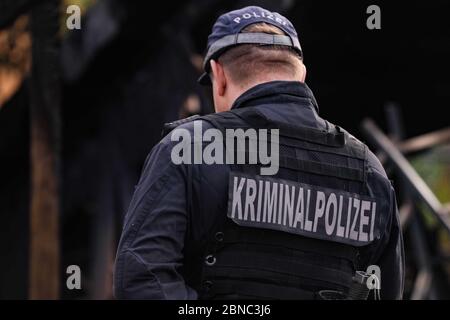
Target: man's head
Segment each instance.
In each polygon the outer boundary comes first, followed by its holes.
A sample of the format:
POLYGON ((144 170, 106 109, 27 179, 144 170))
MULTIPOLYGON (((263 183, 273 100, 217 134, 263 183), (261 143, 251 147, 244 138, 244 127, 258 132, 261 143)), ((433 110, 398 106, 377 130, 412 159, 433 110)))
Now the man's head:
POLYGON ((216 112, 222 112, 230 109, 232 104, 238 96, 248 89, 258 84, 270 81, 280 80, 305 82, 306 69, 302 61, 302 53, 295 29, 287 19, 277 13, 273 13, 258 7, 247 7, 240 10, 233 11, 219 17, 213 28, 213 32, 208 39, 208 51, 205 61, 204 68, 206 73, 199 79, 201 84, 212 84, 214 101, 216 112))

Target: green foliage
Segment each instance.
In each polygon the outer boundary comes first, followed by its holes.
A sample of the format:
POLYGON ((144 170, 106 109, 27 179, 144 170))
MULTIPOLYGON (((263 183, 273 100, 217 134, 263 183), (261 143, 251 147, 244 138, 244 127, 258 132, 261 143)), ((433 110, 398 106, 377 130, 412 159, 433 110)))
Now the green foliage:
MULTIPOLYGON (((426 153, 414 157, 410 159, 413 166, 428 185, 442 204, 450 203, 450 145, 435 148, 426 153)), ((442 251, 449 253, 450 251, 450 236, 443 228, 438 228, 438 236, 442 251)), ((438 226, 437 221, 429 210, 423 205, 419 204, 419 207, 428 228, 434 228, 438 226)))

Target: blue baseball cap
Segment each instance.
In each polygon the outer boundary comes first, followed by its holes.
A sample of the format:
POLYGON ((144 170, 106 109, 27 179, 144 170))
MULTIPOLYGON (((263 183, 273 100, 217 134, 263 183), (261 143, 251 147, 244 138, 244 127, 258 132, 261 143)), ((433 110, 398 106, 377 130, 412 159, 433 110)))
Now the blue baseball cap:
POLYGON ((207 51, 203 65, 204 72, 198 80, 201 85, 211 85, 211 80, 209 76, 210 60, 218 58, 225 50, 237 45, 244 44, 273 45, 279 45, 291 47, 302 57, 302 51, 295 28, 287 18, 278 13, 269 11, 257 6, 250 6, 237 10, 231 11, 220 16, 213 26, 212 31, 208 38, 207 45, 207 51), (263 33, 241 33, 241 30, 249 25, 262 22, 273 25, 284 31, 288 35, 278 35, 263 33))

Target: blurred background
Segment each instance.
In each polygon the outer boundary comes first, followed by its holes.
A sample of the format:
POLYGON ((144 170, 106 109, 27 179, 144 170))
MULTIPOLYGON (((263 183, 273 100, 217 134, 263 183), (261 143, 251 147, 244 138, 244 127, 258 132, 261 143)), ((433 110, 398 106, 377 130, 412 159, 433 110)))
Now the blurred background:
POLYGON ((450 121, 448 116, 450 92, 450 29, 448 22, 450 3, 446 0, 418 1, 345 1, 267 0, 263 1, 195 0, 177 1, 73 0, 0 0, 0 299, 50 298, 55 299, 112 299, 112 268, 123 217, 147 154, 159 140, 163 124, 194 114, 206 114, 213 111, 211 93, 197 84, 207 37, 216 18, 224 12, 250 5, 259 5, 287 16, 297 29, 308 69, 307 82, 318 100, 321 116, 343 127, 368 144, 384 164, 397 191, 405 242, 407 271, 405 299, 448 299, 450 295, 450 227, 449 218, 450 188, 450 121), (374 3, 381 8, 381 30, 368 30, 366 8, 374 3), (79 265, 82 276, 80 290, 69 290, 66 285, 68 265, 79 265), (68 30, 67 19, 74 13, 66 8, 75 4, 81 11, 80 29, 68 30))

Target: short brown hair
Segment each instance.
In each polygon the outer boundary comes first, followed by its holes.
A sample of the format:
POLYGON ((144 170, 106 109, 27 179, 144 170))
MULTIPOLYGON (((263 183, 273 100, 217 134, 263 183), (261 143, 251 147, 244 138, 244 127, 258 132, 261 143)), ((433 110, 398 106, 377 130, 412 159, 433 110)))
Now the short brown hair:
MULTIPOLYGON (((255 77, 261 74, 274 73, 282 73, 295 78, 298 76, 301 69, 301 58, 292 48, 279 45, 265 45, 243 44, 231 48, 224 53, 219 58, 219 62, 228 70, 233 81, 237 83, 245 84, 249 82, 255 77)), ((256 23, 248 26, 241 31, 243 33, 261 33, 286 35, 284 31, 272 25, 265 23, 256 23)))

